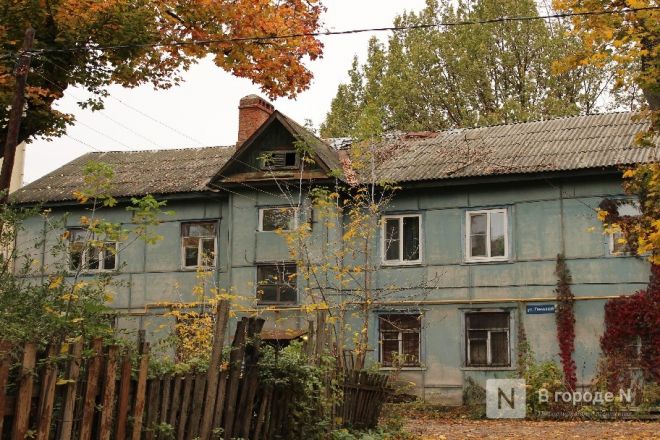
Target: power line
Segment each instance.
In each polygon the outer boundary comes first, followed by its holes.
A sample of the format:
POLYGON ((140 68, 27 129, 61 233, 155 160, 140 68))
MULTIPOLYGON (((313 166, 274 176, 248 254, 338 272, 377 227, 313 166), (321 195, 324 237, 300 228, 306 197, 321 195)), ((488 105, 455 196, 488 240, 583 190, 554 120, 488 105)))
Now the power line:
POLYGON ((384 32, 447 27, 468 26, 510 22, 517 22, 566 18, 624 14, 648 11, 659 10, 660 6, 650 6, 638 8, 624 8, 616 10, 605 10, 561 13, 532 16, 499 17, 491 19, 428 23, 413 25, 363 28, 335 31, 330 30, 304 33, 273 35, 265 35, 250 37, 235 37, 215 39, 204 39, 188 41, 179 41, 136 44, 127 44, 89 47, 85 46, 54 49, 34 49, 28 52, 35 54, 90 51, 105 51, 131 48, 154 47, 174 47, 194 45, 203 45, 227 43, 255 43, 309 37, 319 37, 358 34, 372 32, 384 32))

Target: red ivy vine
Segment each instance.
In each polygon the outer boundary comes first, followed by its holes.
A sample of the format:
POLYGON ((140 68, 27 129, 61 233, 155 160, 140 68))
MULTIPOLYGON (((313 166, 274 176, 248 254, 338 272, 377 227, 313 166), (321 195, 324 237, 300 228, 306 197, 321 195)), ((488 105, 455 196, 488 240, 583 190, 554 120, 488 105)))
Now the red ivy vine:
POLYGON ((660 265, 652 265, 651 270, 651 275, 648 288, 629 296, 624 296, 610 300, 605 304, 605 329, 600 341, 601 348, 604 358, 604 373, 607 379, 608 388, 612 389, 623 386, 629 386, 631 367, 640 367, 646 380, 657 382, 660 378, 660 265))
POLYGON ((560 357, 563 369, 565 381, 567 388, 571 390, 575 389, 577 380, 576 373, 577 368, 573 356, 575 344, 575 327, 574 302, 574 296, 570 288, 571 276, 563 255, 558 254, 555 273, 558 278, 557 286, 555 290, 557 301, 557 310, 556 314, 557 334, 560 351, 560 357))

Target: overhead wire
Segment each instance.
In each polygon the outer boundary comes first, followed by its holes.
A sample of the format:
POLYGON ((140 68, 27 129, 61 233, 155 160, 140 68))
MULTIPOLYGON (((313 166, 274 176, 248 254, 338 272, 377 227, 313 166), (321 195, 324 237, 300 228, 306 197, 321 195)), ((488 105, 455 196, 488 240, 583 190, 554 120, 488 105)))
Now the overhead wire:
POLYGON ((470 20, 465 20, 450 22, 443 22, 425 23, 413 25, 362 28, 334 31, 330 30, 276 35, 261 35, 249 37, 234 37, 211 39, 202 39, 186 41, 179 41, 133 44, 126 44, 99 46, 86 46, 49 49, 34 49, 27 51, 34 54, 91 51, 104 51, 137 48, 151 47, 155 48, 162 47, 196 46, 203 45, 229 43, 260 43, 281 40, 309 37, 318 37, 359 34, 363 33, 399 31, 447 27, 483 25, 498 23, 558 19, 563 18, 597 16, 604 15, 616 15, 649 11, 660 10, 660 6, 634 7, 611 10, 603 10, 559 13, 530 16, 497 17, 492 19, 470 20))

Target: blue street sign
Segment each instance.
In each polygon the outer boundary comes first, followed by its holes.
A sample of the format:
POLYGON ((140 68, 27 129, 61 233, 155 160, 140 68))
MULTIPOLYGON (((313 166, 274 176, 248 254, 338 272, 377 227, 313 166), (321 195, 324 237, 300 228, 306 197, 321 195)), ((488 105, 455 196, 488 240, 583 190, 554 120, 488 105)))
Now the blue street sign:
POLYGON ((539 304, 535 305, 526 305, 526 314, 546 314, 555 313, 556 309, 556 304, 539 304))

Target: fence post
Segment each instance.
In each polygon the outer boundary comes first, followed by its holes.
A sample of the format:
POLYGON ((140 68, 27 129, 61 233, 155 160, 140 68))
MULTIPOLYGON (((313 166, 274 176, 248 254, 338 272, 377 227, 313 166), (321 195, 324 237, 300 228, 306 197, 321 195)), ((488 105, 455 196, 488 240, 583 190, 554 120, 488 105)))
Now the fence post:
POLYGON ((33 387, 33 375, 36 362, 37 346, 33 343, 27 343, 24 348, 17 399, 15 406, 12 440, 24 440, 26 434, 28 429, 33 387))
POLYGON ((120 380, 120 385, 117 409, 117 418, 115 434, 115 439, 125 439, 126 437, 130 388, 131 384, 132 364, 129 353, 125 353, 122 360, 120 380))
POLYGON ((139 364, 138 379, 134 403, 132 440, 140 440, 141 436, 143 417, 145 405, 145 399, 147 378, 149 358, 149 342, 144 342, 142 346, 140 363, 139 364))
POLYGON ((112 422, 114 406, 116 379, 116 374, 117 368, 119 347, 115 345, 109 347, 105 373, 100 426, 100 440, 110 440, 112 431, 112 422))
POLYGON ((236 404, 245 345, 247 318, 243 318, 237 324, 236 331, 232 345, 229 362, 229 369, 224 416, 224 438, 228 439, 232 438, 236 404))
POLYGON ((97 337, 93 342, 93 347, 94 357, 88 362, 87 380, 82 417, 82 422, 79 439, 82 440, 87 440, 91 439, 92 430, 94 415, 96 407, 96 397, 98 393, 98 381, 100 374, 102 364, 103 348, 103 340, 97 337))
POLYGON ((3 431, 3 427, 6 401, 6 386, 8 381, 10 365, 9 352, 11 347, 8 343, 0 342, 0 435, 3 431))
POLYGON ((216 316, 210 365, 207 374, 207 390, 201 424, 200 435, 200 440, 209 440, 212 428, 216 399, 218 392, 218 386, 222 353, 224 345, 224 338, 228 321, 229 313, 229 302, 226 300, 221 300, 216 307, 216 316))
POLYGON ((73 416, 75 408, 76 396, 80 371, 81 357, 83 345, 82 342, 75 342, 71 348, 71 357, 68 365, 67 378, 68 382, 66 388, 62 413, 62 421, 59 440, 70 440, 73 426, 73 416))
POLYGON ((190 373, 186 375, 183 393, 183 398, 181 404, 180 415, 178 425, 177 436, 177 440, 185 440, 185 432, 186 424, 188 417, 188 411, 189 411, 194 375, 190 373))
POLYGON ((49 436, 52 417, 54 407, 55 389, 58 372, 58 367, 56 361, 56 357, 60 348, 60 344, 50 346, 48 351, 45 370, 42 383, 41 401, 39 403, 37 436, 37 440, 48 440, 49 436))
POLYGON ((245 350, 245 368, 243 386, 241 393, 241 397, 236 425, 236 430, 239 437, 244 438, 250 438, 250 429, 253 416, 254 401, 258 386, 259 376, 258 365, 260 345, 260 340, 259 335, 263 327, 265 321, 260 318, 250 318, 248 329, 248 343, 245 350))

